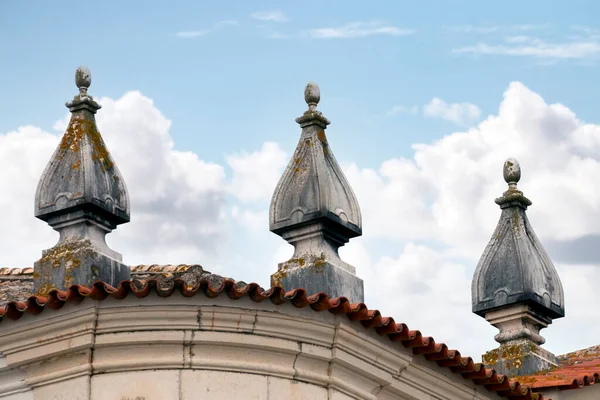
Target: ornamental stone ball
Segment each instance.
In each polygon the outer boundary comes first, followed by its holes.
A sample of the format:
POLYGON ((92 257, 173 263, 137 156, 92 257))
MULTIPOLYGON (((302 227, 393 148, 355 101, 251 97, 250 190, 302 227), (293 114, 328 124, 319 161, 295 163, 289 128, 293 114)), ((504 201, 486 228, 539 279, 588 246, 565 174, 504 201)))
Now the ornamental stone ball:
POLYGON ((90 71, 87 67, 83 66, 79 66, 76 71, 75 78, 76 86, 80 89, 87 89, 90 87, 91 83, 91 73, 90 71))
POLYGON ((304 93, 305 101, 309 106, 309 109, 312 105, 312 107, 317 108, 316 107, 320 101, 320 90, 319 86, 315 83, 313 82, 309 82, 306 86, 304 93))
POLYGON ((503 169, 503 175, 504 179, 509 185, 514 183, 516 185, 520 181, 521 175, 521 169, 519 164, 517 160, 513 158, 510 158, 505 161, 503 169))

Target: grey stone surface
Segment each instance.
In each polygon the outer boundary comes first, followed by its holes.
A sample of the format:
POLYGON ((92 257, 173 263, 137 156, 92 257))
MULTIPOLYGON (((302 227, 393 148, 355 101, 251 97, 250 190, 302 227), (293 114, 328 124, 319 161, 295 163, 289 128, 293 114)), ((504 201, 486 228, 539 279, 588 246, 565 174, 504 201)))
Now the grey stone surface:
POLYGON ((510 377, 531 375, 555 367, 559 366, 559 361, 553 354, 538 346, 528 341, 524 341, 519 343, 508 345, 503 345, 496 349, 490 351, 482 356, 484 364, 487 368, 492 368, 499 373, 506 375, 510 377))
POLYGON ((472 311, 483 317, 500 330, 494 339, 502 345, 498 348, 490 351, 483 356, 484 364, 502 373, 512 376, 533 374, 558 365, 556 357, 550 352, 540 347, 546 340, 538 333, 550 324, 553 319, 564 317, 564 296, 561 281, 548 255, 534 232, 526 215, 526 210, 532 203, 516 188, 521 176, 520 166, 515 159, 509 159, 504 163, 503 174, 509 188, 501 197, 495 200, 502 210, 499 223, 476 268, 472 283, 472 311))
POLYGON ((531 202, 516 188, 520 177, 520 167, 516 160, 508 159, 504 166, 504 177, 509 185, 508 190, 496 202, 502 210, 499 223, 476 268, 472 283, 472 300, 473 312, 484 317, 486 312, 514 304, 524 303, 530 305, 539 315, 552 319, 564 317, 564 296, 561 282, 553 264, 533 230, 525 212, 531 202))
POLYGON ((130 270, 128 266, 100 252, 89 239, 67 239, 50 249, 43 251, 42 258, 34 263, 34 286, 35 294, 43 296, 54 288, 65 289, 74 284, 90 286, 93 282, 100 281, 116 286, 121 282, 130 278, 130 270))
POLYGON ((95 113, 101 108, 87 92, 92 79, 88 68, 80 67, 76 73, 76 82, 80 93, 70 102, 66 104, 72 114, 68 127, 41 178, 37 188, 35 200, 35 216, 45 221, 60 234, 59 244, 43 253, 42 259, 35 263, 34 290, 40 294, 55 287, 61 289, 71 284, 89 285, 98 278, 116 286, 121 280, 130 278, 129 268, 123 264, 121 255, 107 246, 104 236, 119 225, 130 221, 129 199, 125 183, 96 126, 95 113))
POLYGON ((33 293, 33 268, 9 268, 5 267, 0 269, 0 305, 4 305, 11 301, 23 301, 33 293))
POLYGON ((309 295, 324 292, 331 298, 343 296, 348 298, 352 302, 363 302, 364 294, 364 286, 363 281, 351 272, 345 269, 339 267, 326 260, 324 252, 320 256, 312 255, 292 259, 278 265, 278 271, 271 276, 271 287, 279 286, 287 289, 302 288, 306 289, 309 295))
POLYGON ((335 158, 325 135, 325 129, 330 122, 316 108, 320 98, 320 90, 316 84, 310 82, 305 88, 305 99, 309 109, 295 121, 302 127, 302 133, 297 147, 273 194, 269 215, 271 231, 281 236, 295 247, 292 259, 279 265, 279 269, 272 277, 272 284, 281 286, 285 289, 303 288, 312 293, 322 291, 332 296, 343 295, 358 303, 363 301, 363 282, 354 275, 356 269, 339 258, 338 249, 351 239, 362 234, 362 225, 360 209, 356 197, 335 158), (318 259, 324 273, 312 274, 311 263, 306 260, 318 259), (302 264, 299 260, 305 260, 302 264))

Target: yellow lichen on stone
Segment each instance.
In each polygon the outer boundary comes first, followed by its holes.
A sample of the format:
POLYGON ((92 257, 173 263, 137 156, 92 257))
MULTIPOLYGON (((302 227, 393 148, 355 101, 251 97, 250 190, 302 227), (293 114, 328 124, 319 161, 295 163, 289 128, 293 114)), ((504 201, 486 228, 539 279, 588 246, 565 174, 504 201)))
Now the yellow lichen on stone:
POLYGON ((328 151, 328 142, 325 133, 323 129, 320 129, 317 133, 317 137, 321 143, 322 144, 323 154, 326 155, 327 155, 328 151))
POLYGON ((67 275, 69 276, 65 276, 64 281, 64 285, 65 289, 70 287, 73 283, 74 279, 73 276, 67 275))
MULTIPOLYGON (((85 138, 91 147, 92 153, 92 160, 98 163, 102 170, 113 168, 113 164, 110 155, 93 119, 85 118, 81 113, 74 113, 68 126, 61 140, 59 147, 61 151, 58 158, 62 158, 67 151, 78 153, 85 138)), ((72 169, 80 168, 81 163, 80 158, 72 165, 72 169)))
POLYGON ((281 282, 281 280, 285 278, 287 276, 287 272, 286 272, 289 267, 288 267, 287 263, 285 263, 280 265, 278 269, 275 273, 271 275, 271 286, 274 287, 282 287, 281 282))
POLYGON ((319 257, 315 259, 313 263, 313 267, 317 273, 323 272, 325 270, 325 266, 327 262, 325 258, 325 253, 321 253, 319 257))
POLYGON ((482 356, 482 359, 485 365, 491 367, 495 366, 498 360, 498 354, 496 350, 491 350, 493 351, 489 351, 482 356))
POLYGON ((56 289, 56 287, 52 285, 48 282, 47 282, 44 284, 37 290, 36 295, 36 296, 40 296, 45 297, 48 295, 51 290, 56 289))

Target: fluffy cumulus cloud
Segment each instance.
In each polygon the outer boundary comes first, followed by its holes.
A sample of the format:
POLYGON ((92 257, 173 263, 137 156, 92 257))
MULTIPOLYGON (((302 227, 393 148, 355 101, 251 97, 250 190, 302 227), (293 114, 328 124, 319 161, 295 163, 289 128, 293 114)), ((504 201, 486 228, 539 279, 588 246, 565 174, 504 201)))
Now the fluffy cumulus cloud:
MULTIPOLYGON (((449 134, 432 143, 414 145, 414 157, 384 160, 378 169, 364 168, 355 163, 347 163, 337 154, 361 204, 364 226, 363 237, 353 240, 341 250, 342 257, 357 267, 357 273, 365 280, 366 300, 372 306, 475 357, 496 346, 493 337, 497 331, 484 320, 471 313, 470 284, 474 268, 499 219, 500 209, 494 202, 508 187, 502 177, 502 166, 507 157, 516 157, 521 163, 523 176, 519 186, 534 203, 528 212, 532 224, 554 260, 564 285, 568 317, 557 321, 543 333, 548 340, 548 348, 559 353, 594 344, 600 331, 593 323, 600 315, 588 306, 600 300, 600 296, 593 286, 593 279, 600 267, 600 192, 593 183, 600 170, 600 126, 584 123, 568 108, 559 104, 547 104, 539 95, 516 81, 508 86, 497 112, 467 131, 449 134), (580 332, 578 344, 566 339, 574 329, 580 332)), ((291 255, 289 246, 279 243, 278 260, 272 257, 279 242, 269 237, 269 242, 256 241, 256 254, 269 254, 264 263, 271 265, 291 255)), ((250 216, 236 210, 240 223, 252 224, 250 216)), ((273 147, 273 155, 280 152, 279 147, 273 147)), ((263 154, 262 159, 277 159, 263 154)), ((257 156, 247 153, 247 159, 257 156)))
POLYGON ((97 118, 100 129, 127 182, 133 209, 132 223, 123 226, 109 239, 129 249, 132 259, 147 262, 192 262, 200 258, 214 255, 213 251, 226 233, 223 226, 225 198, 225 174, 222 166, 201 161, 195 153, 174 150, 174 146, 169 130, 171 124, 153 104, 152 100, 136 92, 129 92, 116 101, 106 98, 99 99, 103 107, 97 118))
POLYGON ((277 143, 271 142, 266 142, 259 151, 249 153, 244 151, 227 156, 227 162, 232 170, 231 190, 232 194, 244 202, 263 200, 269 200, 281 175, 281 171, 288 161, 286 152, 281 149, 277 143))
MULTIPOLYGON (((413 157, 386 160, 375 170, 339 158, 361 204, 365 233, 340 250, 343 258, 357 267, 357 272, 365 281, 367 303, 420 331, 476 357, 494 346, 495 329, 470 312, 470 284, 473 270, 501 214, 493 200, 507 188, 502 178, 502 164, 507 157, 518 158, 523 170, 519 188, 534 202, 528 212, 532 225, 554 260, 564 285, 567 317, 556 321, 545 333, 548 349, 560 353, 595 344, 599 335, 600 311, 588 305, 600 302, 600 292, 593 286, 600 267, 600 193, 594 179, 600 175, 600 126, 582 122, 571 110, 561 104, 549 104, 521 83, 511 83, 496 113, 466 131, 449 134, 432 143, 414 145, 413 157), (579 332, 577 344, 570 339, 573 331, 579 332)), ((253 152, 237 149, 224 160, 231 172, 226 175, 224 166, 203 162, 194 153, 175 151, 169 132, 170 123, 153 105, 151 100, 134 91, 117 100, 100 99, 104 107, 98 115, 98 124, 128 184, 132 200, 132 222, 119 228, 109 239, 112 247, 124 253, 128 262, 200 262, 219 273, 268 285, 268 275, 275 271, 276 264, 291 256, 291 247, 268 230, 268 204, 275 185, 293 149, 284 149, 272 142, 253 152), (217 245, 222 237, 234 236, 225 249, 217 245)), ((16 227, 2 234, 0 245, 3 265, 29 265, 44 247, 50 247, 56 238, 48 226, 32 217, 32 201, 37 180, 58 141, 58 136, 33 127, 26 127, 0 135, 0 181, 6 226, 16 227)))
POLYGON ((593 181, 600 172, 600 126, 583 123, 565 105, 545 103, 541 97, 520 83, 511 83, 497 112, 469 131, 450 134, 433 143, 415 145, 413 158, 384 161, 378 170, 362 169, 354 164, 347 165, 346 172, 362 205, 366 246, 376 246, 377 241, 393 239, 405 244, 396 256, 387 248, 388 256, 371 262, 350 246, 342 251, 350 260, 370 266, 362 271, 370 280, 366 285, 375 304, 428 332, 476 355, 493 346, 493 341, 475 343, 463 337, 467 331, 471 337, 492 339, 493 334, 486 322, 470 313, 470 281, 474 267, 492 233, 501 213, 494 201, 507 188, 501 173, 505 158, 514 157, 520 161, 523 173, 519 186, 534 203, 528 213, 533 226, 557 265, 565 288, 567 316, 545 332, 549 348, 558 352, 573 350, 573 343, 564 339, 575 329, 580 332, 579 346, 591 345, 597 340, 599 328, 592 323, 600 317, 600 312, 592 310, 586 305, 599 301, 600 297, 593 287, 593 280, 600 267, 600 255, 595 250, 600 242, 600 193, 593 181))
MULTIPOLYGON (((169 130, 171 123, 153 104, 152 100, 137 92, 129 92, 117 100, 98 98, 103 107, 97 114, 97 123, 107 145, 126 181, 131 200, 132 222, 121 226, 106 238, 112 248, 124 254, 124 261, 130 263, 177 263, 192 262, 215 255, 216 246, 227 234, 223 224, 226 191, 224 167, 204 162, 193 153, 174 150, 169 130)), ((41 249, 51 247, 58 236, 46 224, 33 218, 33 199, 38 180, 68 122, 69 114, 54 125, 57 133, 44 132, 36 128, 27 127, 0 136, 0 163, 4 171, 18 171, 18 173, 3 173, 1 179, 5 193, 12 193, 11 199, 4 198, 6 210, 11 210, 8 216, 16 220, 11 224, 19 229, 0 242, 7 249, 21 248, 23 252, 3 251, 2 265, 31 265, 40 254, 41 249)))
POLYGON ((5 195, 0 197, 0 204, 3 210, 2 219, 5 227, 10 228, 10 234, 6 228, 1 235, 0 245, 1 264, 5 266, 18 266, 31 265, 41 254, 42 246, 51 247, 57 239, 52 230, 43 222, 34 219, 34 199, 37 182, 48 160, 58 143, 58 137, 35 127, 26 126, 13 131, 0 135, 0 168, 2 172, 0 176, 0 188, 5 195))
POLYGON ((467 126, 479 120, 481 115, 481 110, 476 105, 469 103, 452 103, 450 104, 439 98, 433 98, 431 101, 423 106, 423 114, 428 117, 439 118, 453 122, 458 125, 467 126))

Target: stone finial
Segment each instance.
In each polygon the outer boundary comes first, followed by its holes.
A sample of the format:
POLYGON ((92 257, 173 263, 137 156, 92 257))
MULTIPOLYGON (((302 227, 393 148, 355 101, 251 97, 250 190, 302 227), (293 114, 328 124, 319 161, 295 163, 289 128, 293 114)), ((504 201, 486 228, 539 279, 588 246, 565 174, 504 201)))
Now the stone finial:
POLYGON ((84 66, 80 66, 76 71, 75 79, 76 85, 80 90, 80 94, 87 93, 87 90, 91 84, 91 73, 88 68, 84 66))
POLYGON ((501 344, 499 349, 493 350, 484 355, 484 362, 500 372, 510 375, 527 375, 552 366, 557 362, 553 354, 540 347, 546 340, 539 334, 541 329, 547 327, 554 319, 564 317, 564 298, 562 284, 553 264, 533 230, 525 212, 532 203, 516 188, 521 176, 520 164, 514 159, 510 158, 505 162, 503 172, 508 188, 501 197, 495 200, 502 210, 499 223, 476 268, 472 283, 472 311, 483 317, 500 330, 494 339, 501 344))
POLYGON ((64 289, 74 284, 91 285, 94 281, 101 280, 114 286, 130 277, 130 269, 122 263, 121 255, 108 247, 105 241, 105 235, 130 219, 129 199, 125 183, 96 126, 95 114, 101 107, 87 92, 91 82, 91 72, 86 67, 78 67, 75 78, 79 93, 72 101, 65 104, 72 113, 68 127, 38 183, 35 200, 35 216, 45 221, 60 234, 58 245, 43 252, 42 258, 34 264, 34 291, 39 295, 44 295, 53 288, 64 289))
POLYGON ((510 187, 516 188, 517 183, 520 181, 521 175, 521 171, 520 166, 517 160, 513 158, 510 158, 505 161, 503 169, 503 175, 504 179, 509 186, 510 187))
POLYGON ((320 89, 317 84, 313 82, 309 82, 306 87, 304 92, 305 100, 308 106, 309 106, 309 110, 314 111, 316 108, 320 100, 320 89))
POLYGON ((330 122, 316 108, 320 98, 319 86, 312 82, 307 85, 304 94, 309 109, 295 121, 302 127, 302 133, 295 152, 277 186, 273 195, 270 210, 270 230, 286 239, 295 248, 293 258, 278 265, 278 271, 271 276, 271 284, 285 289, 304 288, 310 293, 325 292, 331 297, 344 296, 355 302, 362 302, 364 296, 363 281, 355 275, 355 268, 340 259, 338 249, 352 238, 362 235, 360 209, 355 196, 332 152, 324 132, 330 122))

